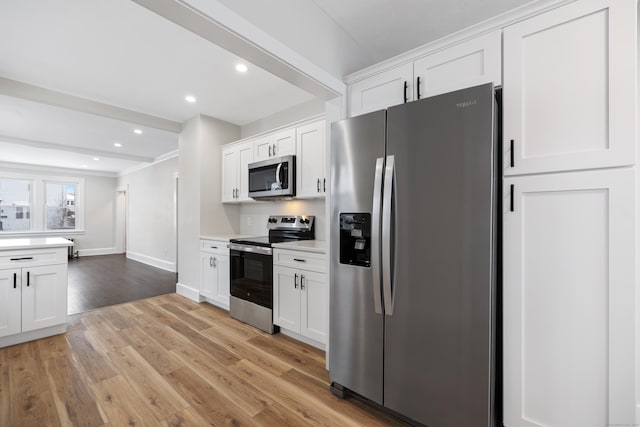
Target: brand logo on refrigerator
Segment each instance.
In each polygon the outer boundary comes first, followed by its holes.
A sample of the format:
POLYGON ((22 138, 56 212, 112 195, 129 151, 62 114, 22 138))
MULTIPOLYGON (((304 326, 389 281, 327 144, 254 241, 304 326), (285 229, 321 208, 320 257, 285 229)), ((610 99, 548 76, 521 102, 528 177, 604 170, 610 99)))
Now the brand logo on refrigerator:
POLYGON ((465 108, 477 104, 477 100, 473 99, 475 100, 468 100, 460 103, 456 103, 456 106, 459 108, 465 108))

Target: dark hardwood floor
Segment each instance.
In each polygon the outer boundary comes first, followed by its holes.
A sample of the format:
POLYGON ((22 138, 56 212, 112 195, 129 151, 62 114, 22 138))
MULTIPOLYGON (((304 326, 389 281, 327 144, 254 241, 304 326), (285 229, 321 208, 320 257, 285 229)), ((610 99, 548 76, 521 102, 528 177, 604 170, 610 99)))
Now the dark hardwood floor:
POLYGON ((175 292, 175 287, 177 280, 177 275, 139 262, 127 259, 124 254, 74 258, 69 261, 68 280, 68 314, 81 313, 93 309, 143 299, 175 292))

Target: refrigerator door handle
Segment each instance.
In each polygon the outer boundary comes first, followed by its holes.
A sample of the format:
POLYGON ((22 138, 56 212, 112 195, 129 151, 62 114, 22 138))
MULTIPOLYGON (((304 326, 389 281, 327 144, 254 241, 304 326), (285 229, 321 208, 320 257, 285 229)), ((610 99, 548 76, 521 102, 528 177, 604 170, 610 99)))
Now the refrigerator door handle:
POLYGON ((384 166, 384 159, 379 157, 376 161, 373 195, 372 218, 371 243, 371 260, 374 306, 375 313, 382 314, 382 296, 380 276, 380 228, 381 214, 382 192, 382 182, 384 166))
POLYGON ((382 221, 382 274, 385 314, 389 316, 393 316, 393 303, 392 262, 392 238, 395 239, 395 233, 392 233, 392 217, 393 209, 396 201, 395 192, 395 159, 393 155, 389 155, 386 160, 386 165, 384 179, 382 221))

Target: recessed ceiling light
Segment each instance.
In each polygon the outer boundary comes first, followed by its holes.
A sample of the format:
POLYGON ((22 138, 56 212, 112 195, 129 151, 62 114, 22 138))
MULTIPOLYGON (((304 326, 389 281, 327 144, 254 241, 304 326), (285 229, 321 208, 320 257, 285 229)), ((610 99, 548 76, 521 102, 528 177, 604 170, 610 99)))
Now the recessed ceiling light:
POLYGON ((81 166, 84 168, 87 168, 87 165, 86 164, 81 166))
POLYGON ((122 147, 122 144, 118 142, 115 142, 113 145, 116 147, 122 147))
POLYGON ((134 129, 134 133, 138 134, 142 134, 144 132, 140 129, 134 129))
POLYGON ((240 63, 235 66, 235 69, 239 72, 243 73, 247 72, 248 69, 246 65, 240 63))
POLYGON ((101 159, 98 157, 93 157, 94 162, 95 161, 99 161, 101 159))
POLYGON ((196 102, 196 98, 195 97, 191 95, 187 95, 185 98, 186 101, 190 103, 194 103, 196 102))

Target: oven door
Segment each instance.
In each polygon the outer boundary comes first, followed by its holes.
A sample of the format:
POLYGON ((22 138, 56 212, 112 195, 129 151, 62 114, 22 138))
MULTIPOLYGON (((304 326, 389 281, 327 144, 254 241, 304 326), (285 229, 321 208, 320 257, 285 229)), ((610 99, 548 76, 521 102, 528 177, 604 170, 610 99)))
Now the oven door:
POLYGON ((273 308, 273 281, 272 250, 268 248, 237 244, 229 244, 231 261, 230 262, 230 294, 235 297, 271 309, 273 308))
POLYGON ((264 198, 285 197, 290 197, 295 196, 295 156, 286 156, 278 158, 266 160, 249 164, 248 169, 248 181, 249 185, 248 192, 249 196, 256 199, 264 198))

